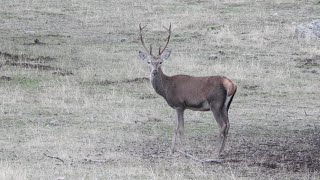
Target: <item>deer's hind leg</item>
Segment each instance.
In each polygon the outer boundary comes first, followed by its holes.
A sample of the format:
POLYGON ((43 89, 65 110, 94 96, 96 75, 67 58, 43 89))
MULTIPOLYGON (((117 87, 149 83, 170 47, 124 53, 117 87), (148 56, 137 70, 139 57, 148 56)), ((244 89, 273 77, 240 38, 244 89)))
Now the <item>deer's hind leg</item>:
POLYGON ((216 120, 220 127, 219 140, 220 146, 220 150, 219 148, 218 153, 220 156, 222 152, 223 152, 228 134, 230 127, 229 119, 228 115, 228 111, 234 95, 230 96, 227 96, 225 99, 223 104, 222 105, 218 103, 217 103, 213 106, 211 108, 212 111, 216 120))
POLYGON ((220 101, 217 101, 210 103, 210 107, 215 119, 219 126, 218 143, 216 155, 219 156, 223 150, 225 145, 226 137, 228 133, 229 127, 229 122, 227 112, 227 110, 224 105, 225 105, 225 97, 224 99, 220 99, 220 101))

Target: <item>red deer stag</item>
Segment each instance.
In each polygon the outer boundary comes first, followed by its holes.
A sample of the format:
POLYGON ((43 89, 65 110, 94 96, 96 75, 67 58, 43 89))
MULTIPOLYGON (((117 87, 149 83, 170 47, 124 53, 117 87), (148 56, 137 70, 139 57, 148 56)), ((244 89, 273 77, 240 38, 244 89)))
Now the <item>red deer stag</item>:
POLYGON ((188 109, 196 111, 211 111, 220 128, 219 137, 219 146, 217 149, 217 155, 219 156, 223 150, 229 129, 228 110, 238 87, 233 82, 224 76, 215 76, 197 77, 186 75, 182 75, 168 76, 164 74, 161 68, 163 61, 168 59, 171 53, 171 49, 167 49, 171 34, 171 23, 169 28, 164 27, 168 32, 169 34, 166 40, 166 44, 163 49, 159 48, 159 55, 153 55, 151 44, 149 51, 144 42, 142 32, 146 26, 142 27, 139 24, 140 32, 140 39, 143 46, 147 53, 139 51, 139 57, 143 60, 147 62, 151 69, 150 80, 152 85, 156 92, 166 100, 169 106, 175 109, 177 113, 177 120, 175 124, 174 135, 172 141, 172 151, 174 151, 177 137, 179 137, 180 143, 184 135, 184 111, 188 109))

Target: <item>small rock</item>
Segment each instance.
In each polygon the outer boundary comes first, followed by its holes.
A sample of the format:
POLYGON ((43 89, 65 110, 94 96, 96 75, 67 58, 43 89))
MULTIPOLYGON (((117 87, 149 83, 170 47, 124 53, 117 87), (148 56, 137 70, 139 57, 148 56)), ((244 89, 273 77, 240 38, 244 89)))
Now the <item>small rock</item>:
POLYGON ((310 71, 311 73, 316 74, 320 74, 315 70, 310 71))
POLYGON ((1 75, 0 80, 7 81, 13 80, 11 79, 13 78, 6 76, 2 76, 1 75))
POLYGON ((215 54, 212 54, 209 56, 209 60, 214 60, 218 58, 219 57, 215 54))
POLYGON ((221 55, 225 55, 225 52, 221 50, 220 50, 217 52, 221 55))
POLYGON ((296 27, 295 33, 294 37, 298 38, 302 38, 319 39, 320 37, 320 19, 318 19, 306 24, 301 24, 296 27))

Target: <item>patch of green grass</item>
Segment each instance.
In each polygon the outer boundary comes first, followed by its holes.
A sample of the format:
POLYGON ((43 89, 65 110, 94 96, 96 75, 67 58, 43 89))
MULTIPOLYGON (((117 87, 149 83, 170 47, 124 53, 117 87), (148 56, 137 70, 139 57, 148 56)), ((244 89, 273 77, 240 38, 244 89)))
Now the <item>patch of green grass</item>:
POLYGON ((0 85, 4 86, 5 87, 18 87, 22 89, 29 89, 33 90, 38 88, 40 85, 42 80, 39 79, 35 77, 26 77, 18 76, 14 76, 8 81, 4 80, 0 80, 0 85))
POLYGON ((13 80, 9 82, 12 84, 15 84, 20 86, 22 88, 30 89, 34 89, 38 88, 41 82, 41 80, 40 79, 25 77, 23 77, 18 76, 11 79, 13 80))

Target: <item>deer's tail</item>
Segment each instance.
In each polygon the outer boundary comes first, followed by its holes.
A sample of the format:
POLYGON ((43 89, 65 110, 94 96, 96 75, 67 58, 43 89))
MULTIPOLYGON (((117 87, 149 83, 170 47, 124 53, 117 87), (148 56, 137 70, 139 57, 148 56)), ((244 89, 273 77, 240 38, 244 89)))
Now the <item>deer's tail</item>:
POLYGON ((236 87, 235 83, 230 80, 226 78, 223 81, 224 88, 226 89, 227 93, 226 98, 225 105, 227 108, 228 111, 229 109, 229 108, 233 99, 234 96, 237 90, 237 85, 236 87))

